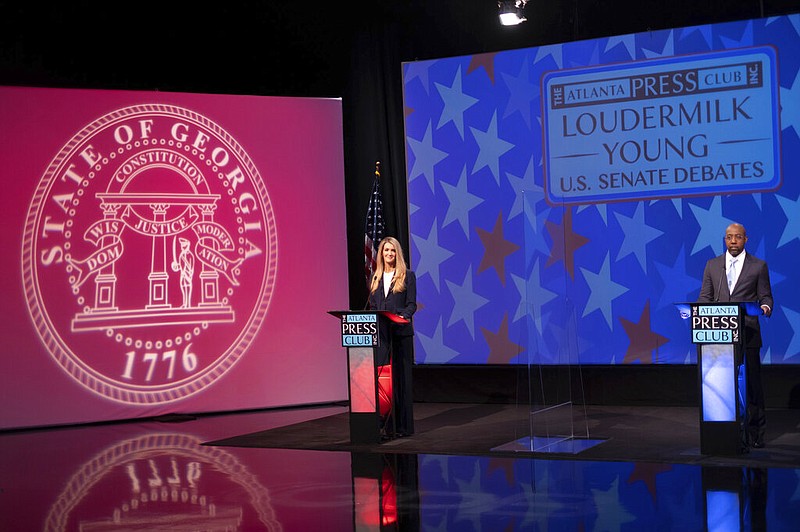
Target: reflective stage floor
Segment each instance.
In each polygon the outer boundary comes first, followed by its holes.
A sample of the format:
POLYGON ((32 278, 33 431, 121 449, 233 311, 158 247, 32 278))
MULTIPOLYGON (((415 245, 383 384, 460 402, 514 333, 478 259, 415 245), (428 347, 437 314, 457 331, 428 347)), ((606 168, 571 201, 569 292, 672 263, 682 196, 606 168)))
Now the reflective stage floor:
MULTIPOLYGON (((0 432, 0 531, 253 530, 299 531, 404 530, 510 531, 615 530, 753 530, 788 531, 800 528, 800 463, 775 467, 753 455, 728 464, 585 459, 582 454, 550 456, 545 454, 476 452, 464 454, 430 453, 413 441, 426 438, 424 418, 418 425, 418 435, 385 444, 384 449, 328 450, 223 445, 218 441, 327 418, 346 420, 346 406, 329 406, 229 414, 0 432), (403 452, 404 444, 415 452, 403 452)), ((793 413, 788 438, 798 428, 793 413)))

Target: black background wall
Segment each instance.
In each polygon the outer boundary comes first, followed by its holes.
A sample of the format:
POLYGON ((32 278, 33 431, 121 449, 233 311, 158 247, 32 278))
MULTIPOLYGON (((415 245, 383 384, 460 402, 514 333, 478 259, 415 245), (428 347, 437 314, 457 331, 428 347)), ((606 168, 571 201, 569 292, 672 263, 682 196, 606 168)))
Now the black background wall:
MULTIPOLYGON (((0 1, 0 85, 114 89, 310 97, 341 97, 343 106, 350 305, 361 308, 367 298, 363 278, 363 229, 375 162, 381 160, 387 234, 396 235, 408 253, 408 239, 401 71, 402 62, 535 46, 644 31, 785 14, 800 10, 799 0, 531 0, 525 9, 528 21, 514 28, 499 25, 495 0, 378 0, 374 2, 286 2, 246 0, 211 3, 147 0, 128 3, 87 1, 58 2, 28 1, 0 1)), ((789 402, 793 387, 785 378, 780 402, 789 402)), ((501 377, 501 387, 516 375, 501 377)))

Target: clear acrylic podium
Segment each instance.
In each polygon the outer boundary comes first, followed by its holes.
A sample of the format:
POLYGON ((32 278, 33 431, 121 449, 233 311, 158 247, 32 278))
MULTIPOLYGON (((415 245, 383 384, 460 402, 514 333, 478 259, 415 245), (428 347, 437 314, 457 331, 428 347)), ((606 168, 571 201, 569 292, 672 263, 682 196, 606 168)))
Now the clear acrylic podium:
POLYGON ((521 350, 520 364, 525 363, 527 390, 519 390, 519 407, 525 422, 515 428, 515 440, 492 449, 491 451, 577 454, 603 442, 603 439, 590 438, 580 354, 578 323, 578 310, 573 303, 572 291, 574 284, 565 270, 557 274, 549 272, 552 290, 541 281, 541 272, 546 268, 538 252, 547 247, 544 241, 544 229, 537 216, 537 203, 544 199, 540 191, 523 191, 524 229, 525 282, 521 295, 523 300, 521 306, 525 321, 525 332, 515 339, 521 350), (546 307, 558 315, 559 328, 544 326, 546 307), (549 343, 544 341, 545 334, 550 339, 549 343))

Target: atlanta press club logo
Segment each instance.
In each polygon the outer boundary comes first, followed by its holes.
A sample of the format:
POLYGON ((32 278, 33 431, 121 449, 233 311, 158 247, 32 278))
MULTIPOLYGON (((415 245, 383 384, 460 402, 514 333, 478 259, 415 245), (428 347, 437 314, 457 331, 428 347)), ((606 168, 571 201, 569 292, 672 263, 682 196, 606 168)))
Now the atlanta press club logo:
POLYGON ((94 121, 68 141, 43 174, 29 208, 23 237, 22 272, 29 312, 42 342, 58 364, 81 385, 99 395, 127 404, 162 404, 191 396, 223 376, 244 354, 268 311, 277 265, 277 239, 274 215, 264 183, 251 159, 234 138, 214 122, 188 109, 154 104, 121 108, 94 121))

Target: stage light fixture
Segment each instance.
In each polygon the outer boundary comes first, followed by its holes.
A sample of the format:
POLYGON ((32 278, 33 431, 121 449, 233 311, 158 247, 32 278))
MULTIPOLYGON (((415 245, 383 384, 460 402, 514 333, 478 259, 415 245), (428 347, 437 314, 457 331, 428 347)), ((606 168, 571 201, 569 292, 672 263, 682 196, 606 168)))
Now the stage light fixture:
POLYGON ((501 24, 506 26, 519 24, 527 20, 524 14, 524 8, 528 0, 499 0, 497 3, 499 17, 501 24))

